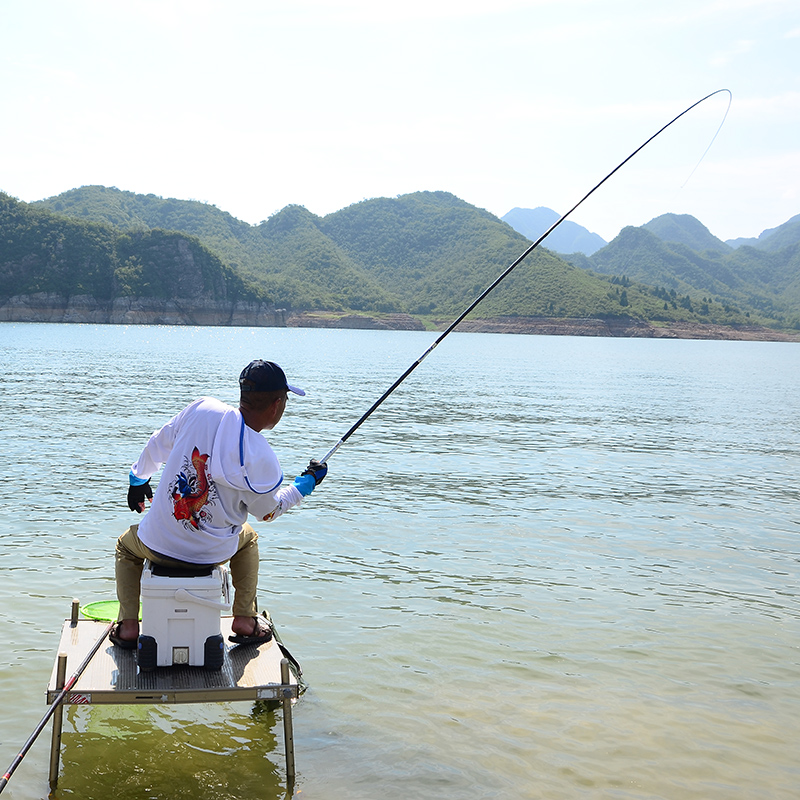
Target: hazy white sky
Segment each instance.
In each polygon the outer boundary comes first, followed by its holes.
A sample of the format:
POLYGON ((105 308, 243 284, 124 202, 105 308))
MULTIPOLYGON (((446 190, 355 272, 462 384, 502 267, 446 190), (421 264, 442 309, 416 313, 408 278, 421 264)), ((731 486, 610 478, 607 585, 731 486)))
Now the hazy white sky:
POLYGON ((514 207, 547 206, 563 214, 620 161, 681 110, 718 88, 731 89, 733 100, 728 117, 711 150, 692 174, 726 112, 728 97, 720 94, 688 115, 634 159, 570 218, 607 238, 666 212, 693 214, 721 239, 755 235, 800 213, 800 2, 789 0, 409 0, 387 3, 374 0, 136 0, 0 0, 0 190, 28 202, 89 184, 211 203, 252 224, 293 203, 322 216, 363 199, 441 189, 500 216, 514 207))

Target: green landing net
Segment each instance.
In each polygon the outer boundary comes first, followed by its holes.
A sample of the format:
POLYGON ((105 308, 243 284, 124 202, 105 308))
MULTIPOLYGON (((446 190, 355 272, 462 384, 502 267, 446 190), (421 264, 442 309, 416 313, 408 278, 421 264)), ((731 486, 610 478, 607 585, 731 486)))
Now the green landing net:
MULTIPOLYGON (((106 600, 108 601, 99 601, 87 604, 81 608, 81 612, 86 618, 98 621, 112 622, 117 620, 119 611, 119 601, 106 600)), ((141 621, 141 609, 140 607, 139 618, 141 621)))

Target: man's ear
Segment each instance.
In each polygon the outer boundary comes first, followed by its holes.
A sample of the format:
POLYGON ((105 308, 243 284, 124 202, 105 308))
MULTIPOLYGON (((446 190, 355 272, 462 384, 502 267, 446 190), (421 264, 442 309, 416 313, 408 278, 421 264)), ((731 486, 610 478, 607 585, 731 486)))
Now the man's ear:
POLYGON ((271 418, 275 418, 279 414, 280 410, 281 402, 281 397, 279 396, 273 401, 269 404, 268 408, 269 414, 271 418))

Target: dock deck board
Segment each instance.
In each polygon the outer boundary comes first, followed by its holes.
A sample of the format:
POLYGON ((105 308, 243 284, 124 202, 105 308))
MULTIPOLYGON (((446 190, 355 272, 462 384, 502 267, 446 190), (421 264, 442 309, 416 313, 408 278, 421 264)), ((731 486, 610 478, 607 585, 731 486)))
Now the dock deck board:
MULTIPOLYGON (((107 639, 93 657, 64 700, 65 704, 143 704, 273 700, 284 700, 280 665, 284 655, 276 640, 256 646, 235 646, 226 639, 231 632, 232 617, 222 617, 221 630, 226 645, 223 665, 220 671, 206 670, 202 667, 176 666, 159 668, 147 673, 138 673, 135 650, 122 650, 107 639)), ((104 631, 107 623, 81 619, 76 623, 66 620, 63 627, 58 652, 67 653, 67 676, 77 669, 104 631)), ((57 658, 47 690, 47 702, 51 704, 58 694, 56 687, 57 658)), ((298 689, 296 677, 291 673, 292 696, 297 696, 298 689)))

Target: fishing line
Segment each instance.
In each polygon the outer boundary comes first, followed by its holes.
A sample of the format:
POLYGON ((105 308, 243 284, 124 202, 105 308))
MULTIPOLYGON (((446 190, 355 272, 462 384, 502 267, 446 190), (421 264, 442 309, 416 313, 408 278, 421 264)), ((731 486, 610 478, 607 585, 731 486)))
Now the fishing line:
MULTIPOLYGON (((556 221, 540 236, 459 315, 428 348, 372 405, 350 428, 321 460, 326 463, 350 437, 448 335, 456 328, 473 309, 505 279, 521 262, 586 200, 646 146, 677 121, 702 103, 720 93, 727 93, 729 97, 728 109, 732 100, 732 92, 727 89, 720 89, 709 94, 691 105, 658 130, 622 161, 591 189, 571 208, 556 221)), ((706 151, 710 148, 717 134, 713 138, 706 151)))
POLYGON ((681 189, 686 186, 712 147, 727 118, 732 102, 732 93, 728 90, 718 90, 721 91, 725 91, 729 94, 728 104, 722 119, 715 133, 706 149, 684 183, 681 185, 681 189))

